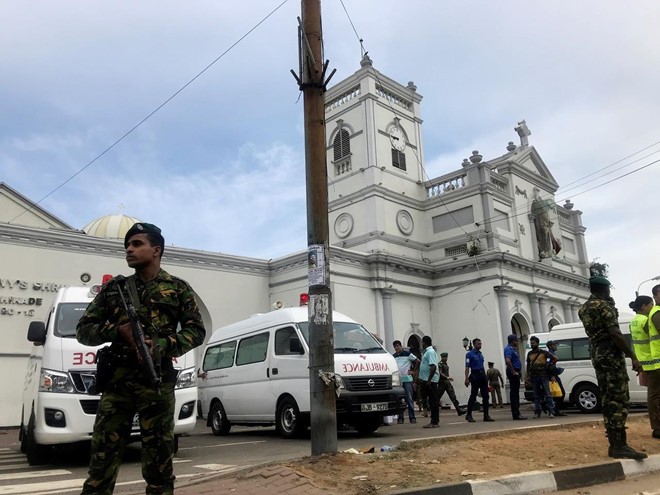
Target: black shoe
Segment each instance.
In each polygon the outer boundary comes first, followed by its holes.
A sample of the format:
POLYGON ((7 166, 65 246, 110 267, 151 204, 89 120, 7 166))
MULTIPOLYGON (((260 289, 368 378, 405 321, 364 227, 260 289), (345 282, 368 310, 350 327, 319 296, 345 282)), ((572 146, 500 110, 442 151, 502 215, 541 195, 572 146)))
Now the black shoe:
POLYGON ((521 415, 519 416, 518 416, 512 419, 515 420, 527 420, 527 417, 521 415))
POLYGON ((472 422, 470 423, 476 422, 471 415, 467 415, 465 419, 467 420, 465 421, 472 422))
POLYGON ((539 410, 538 412, 534 412, 534 417, 538 419, 539 418, 541 417, 541 413, 539 410))
POLYGON ((416 424, 416 418, 410 418, 410 423, 412 424, 416 424))
POLYGON ((397 420, 397 424, 402 424, 404 423, 404 419, 402 418, 400 418, 397 420))
POLYGON ((439 424, 437 423, 430 423, 428 424, 423 426, 423 428, 438 428, 439 426, 439 424))
POLYGON ((462 415, 466 414, 466 411, 460 408, 457 408, 457 414, 458 416, 462 416, 462 415))
POLYGON ((489 416, 485 416, 487 417, 484 417, 484 422, 494 422, 495 420, 489 416))
POLYGON ((567 414, 557 411, 553 414, 557 417, 563 417, 567 416, 567 414))
POLYGON ((660 439, 660 429, 655 429, 652 434, 652 438, 660 439))
POLYGON ((623 445, 613 446, 612 445, 608 451, 608 455, 613 458, 624 458, 638 460, 646 459, 648 457, 646 453, 636 451, 631 447, 626 444, 623 445))

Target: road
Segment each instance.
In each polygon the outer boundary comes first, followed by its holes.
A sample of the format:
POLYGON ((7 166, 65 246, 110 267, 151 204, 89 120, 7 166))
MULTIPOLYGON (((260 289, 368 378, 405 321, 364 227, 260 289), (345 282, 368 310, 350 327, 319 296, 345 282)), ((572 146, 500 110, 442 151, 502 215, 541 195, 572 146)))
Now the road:
POLYGON ((555 495, 614 495, 660 495, 660 473, 653 473, 639 478, 601 485, 599 485, 570 490, 555 492, 555 495))
MULTIPOLYGON (((311 450, 309 437, 295 440, 284 440, 276 435, 274 428, 233 428, 229 435, 222 437, 215 437, 203 421, 198 421, 195 431, 189 436, 180 438, 180 447, 175 459, 175 475, 181 480, 203 476, 212 472, 229 471, 252 465, 270 461, 284 461, 309 455, 311 450)), ((20 453, 18 443, 14 443, 0 450, 0 495, 77 495, 86 476, 89 444, 74 447, 60 447, 54 450, 50 464, 36 468, 28 465, 24 455, 20 453)), ((542 427, 558 423, 576 423, 596 420, 602 417, 568 410, 568 417, 522 421, 512 421, 509 410, 505 408, 492 411, 495 422, 491 423, 478 422, 468 423, 452 411, 446 410, 441 411, 441 428, 432 431, 421 428, 429 419, 420 417, 417 424, 410 424, 383 426, 372 436, 362 437, 352 430, 338 432, 338 450, 371 447, 378 449, 385 445, 397 445, 402 439, 429 438, 429 431, 434 436, 448 436, 468 433, 542 427)), ((135 493, 144 485, 141 475, 139 443, 128 447, 114 493, 119 494, 135 493)))

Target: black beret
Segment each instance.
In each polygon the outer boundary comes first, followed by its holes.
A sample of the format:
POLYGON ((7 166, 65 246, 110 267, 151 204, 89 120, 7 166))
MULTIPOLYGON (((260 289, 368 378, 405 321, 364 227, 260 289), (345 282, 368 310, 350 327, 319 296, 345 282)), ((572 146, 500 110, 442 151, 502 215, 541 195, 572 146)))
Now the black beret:
POLYGON ((153 224, 141 222, 134 224, 127 232, 124 239, 124 245, 126 248, 131 237, 137 234, 157 234, 162 237, 161 230, 160 228, 153 224))
POLYGON ((448 357, 448 353, 447 352, 443 352, 439 355, 442 357, 448 357))
POLYGON ((610 286, 611 284, 609 280, 605 277, 603 276, 597 275, 589 278, 589 281, 590 285, 599 285, 610 286))

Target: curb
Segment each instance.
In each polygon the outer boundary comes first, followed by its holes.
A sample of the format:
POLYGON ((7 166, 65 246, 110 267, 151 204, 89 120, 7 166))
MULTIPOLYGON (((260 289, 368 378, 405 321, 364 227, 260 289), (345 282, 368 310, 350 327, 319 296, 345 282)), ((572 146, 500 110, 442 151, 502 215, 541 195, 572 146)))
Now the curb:
POLYGON ((660 471, 660 454, 655 454, 642 461, 628 460, 622 460, 571 468, 560 469, 553 471, 535 471, 502 477, 490 480, 470 480, 462 482, 392 492, 388 495, 515 495, 539 493, 549 493, 634 478, 660 471))

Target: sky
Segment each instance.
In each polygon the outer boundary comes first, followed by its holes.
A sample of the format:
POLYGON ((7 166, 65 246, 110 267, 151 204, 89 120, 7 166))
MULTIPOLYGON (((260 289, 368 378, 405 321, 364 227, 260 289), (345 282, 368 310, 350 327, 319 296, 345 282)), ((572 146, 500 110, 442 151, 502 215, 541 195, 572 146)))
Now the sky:
MULTIPOLYGON (((302 98, 290 70, 298 67, 297 30, 300 0, 198 1, 2 0, 0 20, 0 179, 76 229, 106 214, 121 213, 160 225, 169 245, 269 260, 307 249, 302 98)), ((325 57, 336 70, 333 84, 357 71, 364 47, 378 71, 404 84, 413 80, 422 96, 424 166, 430 179, 455 170, 476 149, 488 160, 504 154, 507 141, 519 142, 513 128, 524 118, 533 134, 529 137, 561 187, 555 198, 560 205, 569 198, 583 214, 589 259, 608 264, 618 306, 626 307, 639 285, 646 294, 655 282, 643 282, 660 274, 660 264, 650 255, 659 235, 654 227, 652 202, 660 180, 660 110, 660 29, 660 2, 597 0, 570 2, 405 0, 324 0, 322 6, 325 57)))

